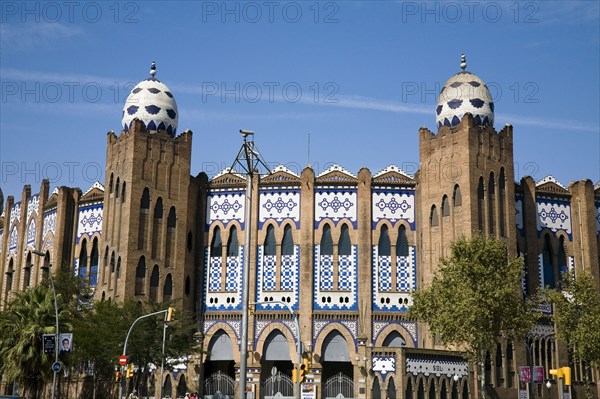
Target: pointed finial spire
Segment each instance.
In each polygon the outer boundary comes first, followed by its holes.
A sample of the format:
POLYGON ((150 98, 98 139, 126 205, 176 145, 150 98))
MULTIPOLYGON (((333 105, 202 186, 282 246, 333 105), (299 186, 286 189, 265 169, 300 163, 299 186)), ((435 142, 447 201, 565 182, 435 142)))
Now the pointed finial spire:
POLYGON ((463 71, 465 71, 466 67, 467 67, 466 58, 465 53, 461 54, 461 61, 460 66, 463 71))
POLYGON ((156 64, 154 60, 151 65, 150 74, 153 79, 156 73, 156 64))

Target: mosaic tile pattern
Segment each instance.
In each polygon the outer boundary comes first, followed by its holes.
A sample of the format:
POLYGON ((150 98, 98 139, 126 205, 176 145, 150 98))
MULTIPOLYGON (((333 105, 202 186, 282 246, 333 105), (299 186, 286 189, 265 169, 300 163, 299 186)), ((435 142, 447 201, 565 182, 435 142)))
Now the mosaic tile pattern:
POLYGON ((409 223, 411 230, 415 230, 415 198, 414 191, 410 190, 374 190, 372 196, 372 224, 374 229, 380 220, 388 220, 394 223, 400 220, 404 220, 409 223))
POLYGON ((356 310, 358 298, 357 248, 356 244, 351 246, 351 255, 344 255, 339 257, 337 277, 339 289, 335 290, 334 279, 333 257, 330 255, 320 255, 320 245, 315 245, 314 254, 314 261, 315 265, 313 293, 313 308, 316 310, 356 310))
POLYGON ((244 192, 212 192, 207 198, 207 223, 209 225, 216 221, 222 222, 225 226, 233 220, 238 221, 243 229, 245 214, 245 196, 244 192))
POLYGON ((536 200, 537 224, 537 228, 538 232, 545 228, 549 229, 555 233, 560 230, 564 231, 568 234, 569 240, 572 240, 572 225, 570 204, 568 202, 544 200, 536 200))

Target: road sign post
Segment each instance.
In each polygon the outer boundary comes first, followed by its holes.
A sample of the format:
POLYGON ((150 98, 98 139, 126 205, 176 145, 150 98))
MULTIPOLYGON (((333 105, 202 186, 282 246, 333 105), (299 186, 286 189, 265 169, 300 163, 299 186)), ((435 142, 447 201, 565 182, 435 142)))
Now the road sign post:
POLYGON ((128 362, 128 360, 127 356, 123 355, 122 354, 119 358, 119 364, 122 366, 126 366, 128 362))

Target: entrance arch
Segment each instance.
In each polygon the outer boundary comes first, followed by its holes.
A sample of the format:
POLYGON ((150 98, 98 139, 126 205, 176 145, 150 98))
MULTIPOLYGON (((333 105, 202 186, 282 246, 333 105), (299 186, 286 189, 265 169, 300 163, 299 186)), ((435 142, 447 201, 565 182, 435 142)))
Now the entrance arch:
POLYGON ((263 348, 263 355, 261 359, 261 398, 266 399, 279 398, 294 399, 294 385, 291 379, 292 370, 294 366, 290 358, 290 350, 289 341, 286 337, 280 330, 276 329, 269 334, 266 339, 263 348))
POLYGON ((210 340, 208 346, 208 355, 205 370, 205 374, 206 378, 204 382, 203 393, 205 399, 219 398, 220 399, 231 399, 234 397, 235 377, 233 344, 231 338, 224 329, 218 329, 210 340))
POLYGON ((321 354, 321 362, 323 366, 322 376, 324 383, 322 391, 324 399, 335 398, 339 399, 344 398, 353 398, 355 394, 354 392, 353 373, 354 369, 350 359, 350 354, 348 344, 343 335, 337 330, 332 330, 325 338, 322 345, 321 354))

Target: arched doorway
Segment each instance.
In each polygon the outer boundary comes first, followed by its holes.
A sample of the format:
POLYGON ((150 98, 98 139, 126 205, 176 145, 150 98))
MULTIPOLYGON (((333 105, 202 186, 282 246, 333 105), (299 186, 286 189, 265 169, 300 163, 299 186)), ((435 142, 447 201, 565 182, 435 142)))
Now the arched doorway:
POLYGON ((291 379, 292 370, 294 366, 291 361, 289 343, 287 339, 280 330, 275 330, 270 333, 265 341, 261 363, 261 398, 267 399, 278 398, 294 398, 294 388, 291 379))
POLYGON ((324 398, 354 398, 353 367, 350 360, 348 344, 342 334, 338 331, 334 330, 325 337, 322 348, 321 362, 323 366, 322 379, 324 383, 322 391, 324 398))
POLYGON ((227 333, 221 329, 216 332, 212 337, 209 343, 208 350, 209 353, 205 367, 205 379, 203 389, 204 398, 209 399, 215 398, 224 399, 231 399, 234 397, 235 375, 232 340, 227 333))

